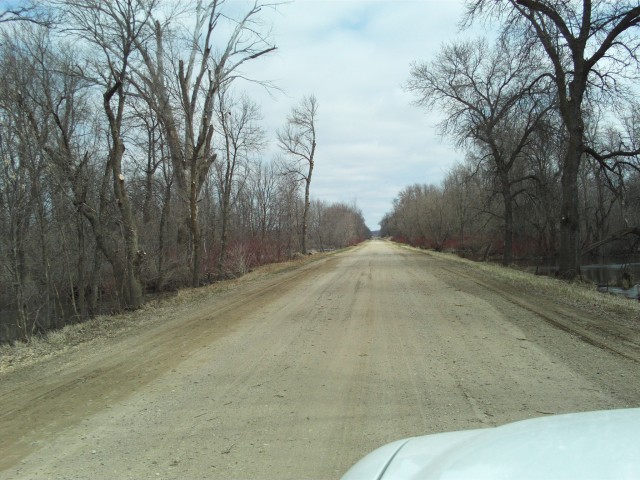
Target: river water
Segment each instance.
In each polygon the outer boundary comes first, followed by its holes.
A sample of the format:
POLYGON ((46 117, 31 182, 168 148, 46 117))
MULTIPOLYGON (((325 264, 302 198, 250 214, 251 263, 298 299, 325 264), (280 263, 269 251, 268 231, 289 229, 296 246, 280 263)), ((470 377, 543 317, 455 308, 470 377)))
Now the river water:
MULTIPOLYGON (((632 255, 634 256, 616 257, 603 257, 596 259, 591 263, 586 263, 581 266, 581 274, 584 279, 594 283, 599 291, 622 295, 632 298, 640 299, 640 255, 632 255), (624 284, 626 279, 627 286, 632 288, 622 288, 624 284)), ((550 262, 542 262, 542 265, 534 266, 529 265, 529 270, 535 270, 536 274, 554 276, 558 269, 557 265, 550 262)))

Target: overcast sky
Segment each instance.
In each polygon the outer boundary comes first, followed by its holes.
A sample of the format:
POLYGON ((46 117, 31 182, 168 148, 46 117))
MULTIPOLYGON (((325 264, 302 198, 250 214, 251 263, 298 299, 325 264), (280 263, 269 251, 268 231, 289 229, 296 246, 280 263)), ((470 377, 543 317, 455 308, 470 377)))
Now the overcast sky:
POLYGON ((438 136, 435 128, 436 116, 411 105, 412 97, 401 86, 408 78, 411 61, 432 59, 442 43, 459 35, 458 24, 462 11, 462 0, 296 0, 268 14, 273 26, 273 36, 278 49, 276 53, 255 61, 245 70, 250 77, 273 81, 283 92, 272 92, 273 98, 260 88, 247 87, 249 94, 261 105, 266 132, 275 146, 275 130, 283 124, 291 107, 305 95, 314 94, 319 104, 317 131, 317 155, 311 190, 313 198, 336 202, 357 202, 370 229, 377 230, 379 220, 392 208, 392 200, 402 188, 413 183, 440 183, 447 171, 463 156, 438 136))

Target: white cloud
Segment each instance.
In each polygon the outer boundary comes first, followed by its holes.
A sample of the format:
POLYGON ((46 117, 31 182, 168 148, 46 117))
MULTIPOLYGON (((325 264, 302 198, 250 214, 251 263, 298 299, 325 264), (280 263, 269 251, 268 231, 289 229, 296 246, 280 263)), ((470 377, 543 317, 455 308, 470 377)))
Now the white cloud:
POLYGON ((275 139, 275 130, 282 125, 290 108, 305 95, 313 93, 319 101, 318 146, 312 192, 313 197, 331 201, 357 201, 370 228, 377 229, 377 223, 391 207, 393 198, 401 188, 412 183, 439 183, 451 165, 461 159, 461 154, 439 139, 434 129, 438 117, 411 105, 412 97, 401 88, 408 77, 411 61, 431 59, 443 42, 453 39, 458 33, 457 26, 462 10, 462 0, 300 0, 279 7, 270 13, 277 53, 260 59, 247 67, 246 74, 252 78, 273 81, 282 91, 269 94, 256 85, 247 85, 247 90, 261 104, 267 132, 275 139))

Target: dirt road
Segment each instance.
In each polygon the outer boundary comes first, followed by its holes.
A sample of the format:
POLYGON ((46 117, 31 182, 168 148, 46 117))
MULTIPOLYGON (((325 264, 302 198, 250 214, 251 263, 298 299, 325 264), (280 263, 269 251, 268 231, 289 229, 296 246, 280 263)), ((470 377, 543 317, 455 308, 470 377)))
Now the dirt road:
POLYGON ((601 328, 605 320, 587 312, 574 310, 486 276, 473 268, 378 240, 276 275, 259 278, 193 305, 158 311, 164 317, 143 330, 129 332, 126 338, 109 339, 6 374, 0 380, 0 478, 225 478, 337 478, 360 457, 377 446, 402 437, 458 429, 478 428, 546 414, 640 405, 640 333, 628 324, 615 334, 601 328))

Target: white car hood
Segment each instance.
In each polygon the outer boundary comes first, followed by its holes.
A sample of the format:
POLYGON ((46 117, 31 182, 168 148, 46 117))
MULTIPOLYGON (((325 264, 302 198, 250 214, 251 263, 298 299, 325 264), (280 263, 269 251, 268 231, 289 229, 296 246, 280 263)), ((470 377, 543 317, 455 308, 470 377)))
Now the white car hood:
POLYGON ((366 456, 346 473, 342 480, 394 480, 398 479, 479 480, 517 479, 521 480, 586 479, 640 479, 640 408, 561 415, 531 419, 491 428, 436 434, 402 440, 386 445, 366 456))

